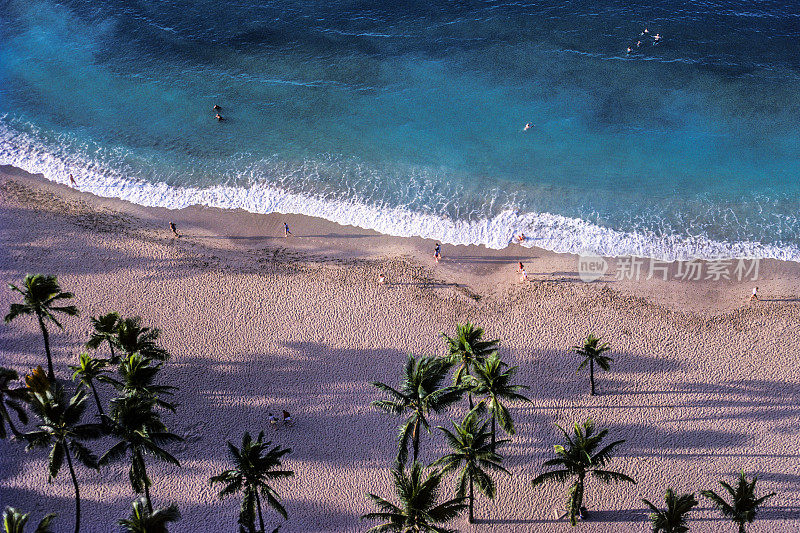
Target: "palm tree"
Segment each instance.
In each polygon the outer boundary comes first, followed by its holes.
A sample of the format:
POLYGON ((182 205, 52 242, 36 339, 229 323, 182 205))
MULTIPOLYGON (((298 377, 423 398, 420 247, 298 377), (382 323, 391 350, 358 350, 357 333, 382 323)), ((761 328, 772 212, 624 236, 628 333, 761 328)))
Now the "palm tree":
MULTIPOLYGON (((11 507, 6 507, 3 513, 3 519, 4 533, 25 533, 25 526, 29 518, 29 513, 23 514, 16 509, 11 507)), ((53 513, 45 516, 39 523, 33 533, 51 533, 50 524, 53 519, 56 515, 53 513)))
POLYGON ((136 352, 123 358, 118 368, 118 373, 121 379, 117 380, 106 375, 98 376, 97 381, 111 384, 119 391, 128 396, 138 396, 146 398, 152 398, 158 406, 176 412, 176 405, 159 398, 164 395, 172 395, 172 391, 177 387, 153 384, 155 379, 162 366, 160 362, 156 363, 136 352))
MULTIPOLYGON (((439 425, 439 429, 444 433, 452 452, 432 463, 434 467, 442 466, 442 473, 446 474, 452 471, 460 469, 456 495, 461 498, 468 494, 469 502, 469 522, 474 523, 474 485, 488 498, 493 499, 497 493, 494 481, 487 470, 499 471, 511 475, 501 464, 503 459, 491 449, 496 443, 490 441, 491 434, 485 429, 489 422, 479 422, 477 410, 471 410, 460 425, 453 421, 454 433, 439 425)), ((509 441, 503 440, 501 444, 509 441)))
POLYGON ((107 342, 110 350, 110 362, 115 364, 119 362, 114 350, 114 343, 117 337, 117 332, 121 319, 120 315, 114 311, 107 314, 90 318, 93 328, 89 341, 85 344, 88 349, 97 349, 102 343, 107 342))
POLYGON ((584 359, 579 366, 576 373, 589 365, 590 373, 591 395, 595 395, 594 368, 595 362, 603 371, 609 371, 610 367, 609 363, 613 361, 613 359, 602 354, 611 349, 609 343, 604 343, 600 344, 601 339, 590 334, 582 345, 574 346, 572 348, 575 353, 583 357, 584 359))
POLYGON ((544 467, 557 467, 558 469, 543 473, 534 479, 532 483, 534 487, 549 481, 565 482, 570 479, 575 478, 567 494, 568 513, 571 525, 575 526, 582 509, 586 476, 590 473, 599 481, 609 484, 623 481, 635 484, 634 480, 628 476, 621 473, 603 469, 611 461, 614 448, 626 441, 623 440, 616 441, 595 452, 609 431, 604 429, 595 434, 595 424, 589 419, 580 426, 577 422, 574 427, 574 436, 572 437, 560 426, 556 425, 566 439, 565 445, 554 445, 554 451, 558 457, 545 462, 544 467))
POLYGON ((757 477, 753 477, 752 482, 748 481, 743 470, 739 475, 737 485, 735 489, 723 480, 719 482, 731 496, 733 503, 728 503, 719 495, 711 490, 704 490, 699 493, 710 500, 719 509, 723 516, 729 518, 738 525, 738 533, 746 533, 745 525, 751 523, 755 520, 758 509, 766 500, 776 495, 775 491, 759 498, 755 498, 755 489, 757 477))
POLYGON ((210 479, 210 485, 223 484, 223 488, 219 493, 220 498, 237 493, 242 492, 244 496, 239 517, 240 530, 249 533, 256 533, 255 524, 256 510, 258 515, 260 529, 256 531, 264 533, 265 529, 261 505, 261 495, 266 499, 267 504, 287 519, 287 512, 279 500, 279 495, 269 484, 274 480, 294 476, 293 471, 279 469, 282 465, 282 457, 292 451, 288 448, 282 448, 277 445, 271 448, 271 441, 264 441, 264 434, 262 430, 254 442, 248 431, 244 433, 241 447, 237 448, 231 441, 227 442, 230 457, 233 463, 233 468, 225 471, 210 479))
POLYGON ((171 355, 157 344, 158 337, 160 336, 160 330, 156 328, 142 327, 140 317, 133 317, 121 320, 118 325, 114 343, 128 356, 137 353, 148 359, 152 359, 162 361, 166 361, 171 355))
POLYGON ((90 390, 93 394, 100 417, 104 417, 105 414, 93 381, 104 374, 108 361, 103 359, 97 359, 93 358, 86 353, 79 354, 79 361, 78 365, 70 365, 69 368, 74 371, 72 379, 79 379, 80 384, 90 390))
POLYGON ((15 412, 19 420, 23 424, 27 424, 28 420, 27 414, 23 408, 20 402, 26 400, 26 393, 23 387, 13 389, 9 388, 9 383, 18 380, 19 376, 16 371, 4 367, 0 367, 0 439, 5 439, 7 435, 6 428, 6 422, 14 436, 19 437, 22 435, 13 424, 10 413, 8 411, 9 408, 15 412))
POLYGON ((514 385, 512 381, 517 371, 517 367, 509 367, 499 359, 498 353, 494 352, 487 358, 475 366, 475 375, 470 381, 470 389, 477 396, 482 397, 479 403, 479 407, 488 409, 491 417, 491 423, 492 451, 495 451, 496 423, 509 435, 515 435, 515 430, 513 420, 507 407, 501 401, 521 401, 531 403, 529 399, 518 392, 530 388, 523 385, 514 385))
POLYGON ((435 468, 426 474, 419 462, 414 462, 407 473, 402 464, 398 462, 391 471, 399 503, 396 505, 370 492, 368 496, 381 511, 362 515, 361 519, 386 521, 385 523, 371 528, 368 532, 386 532, 393 531, 402 533, 415 532, 458 533, 454 530, 447 529, 439 525, 456 518, 467 506, 466 497, 458 497, 439 503, 440 486, 443 474, 435 468))
POLYGON ((60 329, 64 328, 55 316, 55 313, 61 313, 68 316, 74 316, 78 314, 78 308, 72 305, 63 306, 53 305, 60 301, 73 298, 73 294, 68 292, 62 292, 55 276, 38 274, 33 275, 29 274, 24 277, 22 289, 10 283, 9 288, 21 294, 24 302, 11 304, 9 313, 5 317, 6 324, 21 315, 35 315, 42 331, 48 365, 48 379, 53 382, 55 379, 50 348, 48 331, 46 325, 47 320, 53 323, 60 329))
POLYGON ((147 511, 145 498, 138 498, 133 501, 133 509, 129 519, 121 519, 117 522, 122 527, 122 531, 126 533, 168 533, 167 523, 179 521, 181 517, 178 507, 174 503, 167 507, 157 509, 153 512, 147 511))
POLYGON ((144 492, 148 509, 152 513, 152 506, 149 488, 152 484, 146 470, 145 455, 151 455, 160 460, 180 467, 180 462, 162 447, 167 444, 182 441, 181 437, 169 432, 161 420, 159 414, 154 411, 156 401, 152 398, 137 396, 125 396, 112 401, 109 433, 119 441, 99 459, 99 465, 105 465, 130 453, 131 465, 129 476, 132 488, 137 495, 144 492))
MULTIPOLYGON (((454 375, 454 385, 460 385, 464 376, 469 376, 472 368, 496 349, 499 340, 482 340, 485 331, 481 328, 469 323, 465 324, 457 324, 455 337, 450 337, 442 333, 448 347, 448 358, 451 364, 457 366, 454 375)), ((474 407, 471 392, 468 393, 470 410, 474 407)))
POLYGON ((457 387, 441 387, 450 366, 448 362, 440 358, 428 357, 415 358, 409 354, 404 369, 399 391, 381 382, 371 382, 375 387, 389 394, 390 399, 371 402, 373 406, 394 415, 407 415, 405 422, 401 425, 399 433, 399 448, 398 461, 404 464, 407 459, 409 439, 413 441, 413 460, 416 461, 418 456, 421 426, 430 432, 427 416, 431 411, 437 412, 456 402, 461 396, 461 389, 457 387))
POLYGON ((641 499, 653 512, 649 515, 652 522, 652 529, 653 533, 687 533, 689 529, 686 524, 686 520, 685 515, 691 511, 698 503, 693 493, 677 496, 675 492, 672 488, 668 488, 665 495, 666 509, 660 509, 646 499, 641 499))
POLYGON ((73 458, 88 468, 98 470, 97 457, 83 445, 81 441, 97 439, 103 435, 102 426, 95 424, 81 424, 80 420, 86 408, 86 391, 78 390, 74 396, 67 401, 62 387, 54 386, 43 392, 34 392, 29 395, 29 403, 31 410, 41 421, 37 426, 39 430, 26 433, 24 437, 28 442, 28 449, 51 447, 48 467, 49 481, 56 477, 60 470, 64 459, 66 459, 74 489, 76 506, 75 533, 80 530, 80 493, 73 462, 73 458))

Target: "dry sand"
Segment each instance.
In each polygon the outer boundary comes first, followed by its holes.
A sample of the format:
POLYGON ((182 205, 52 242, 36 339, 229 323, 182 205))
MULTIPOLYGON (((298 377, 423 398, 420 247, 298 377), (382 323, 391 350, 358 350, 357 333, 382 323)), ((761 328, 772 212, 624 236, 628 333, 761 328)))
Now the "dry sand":
MULTIPOLYGON (((609 275, 593 285, 578 281, 575 257, 513 246, 501 251, 445 246, 442 264, 432 262, 432 241, 395 238, 302 216, 262 215, 197 207, 174 212, 98 198, 4 167, 0 185, 0 281, 18 282, 28 271, 57 274, 63 288, 74 292, 82 316, 64 319, 65 331, 51 334, 56 370, 63 377, 89 334, 89 317, 115 310, 163 330, 163 344, 174 355, 162 378, 178 388, 179 414, 164 416, 168 425, 187 440, 175 450, 183 469, 149 463, 155 505, 176 501, 184 517, 174 531, 235 531, 239 499, 218 500, 207 479, 228 466, 225 442, 264 429, 274 441, 294 449, 287 462, 297 477, 276 485, 291 516, 281 531, 362 531, 373 525, 357 517, 372 510, 363 493, 370 491, 394 499, 389 476, 398 422, 368 406, 379 394, 368 383, 375 380, 396 384, 406 354, 443 354, 440 332, 453 330, 457 322, 474 321, 502 342, 502 357, 520 368, 519 381, 531 387, 532 405, 513 407, 518 433, 505 452, 513 478, 500 477, 496 501, 477 500, 475 526, 461 519, 450 524, 460 531, 569 531, 568 524, 552 520, 552 507, 563 500, 561 487, 530 488, 559 438, 553 423, 570 424, 590 415, 616 438, 627 439, 612 466, 638 479, 638 485, 602 488, 590 483, 586 501, 594 516, 580 531, 650 531, 641 497, 660 501, 667 485, 686 492, 709 488, 743 470, 760 476, 759 490, 777 492, 751 531, 792 532, 800 530, 800 451, 800 379, 797 366, 800 271, 798 264, 763 261, 758 284, 764 302, 746 303, 753 282, 618 281, 609 275), (568 348, 592 331, 613 343, 613 371, 598 375, 599 396, 589 397, 587 375, 575 375, 577 360, 568 348), (296 415, 296 426, 272 431, 266 413, 284 409, 296 415), (515 269, 517 260, 525 262, 532 282, 520 284, 515 269), (172 217, 185 237, 174 239, 166 226, 172 217), (282 221, 287 220, 297 237, 282 238, 282 221), (390 286, 377 285, 378 273, 387 272, 390 286)), ((25 452, 19 442, 0 441, 0 503, 35 513, 58 512, 57 531, 69 531, 73 522, 72 488, 65 470, 48 486, 45 452, 25 452)), ((85 532, 109 532, 133 500, 124 464, 95 473, 80 469, 85 532)), ((0 363, 24 372, 45 361, 37 324, 24 318, 0 327, 0 363)), ((733 531, 703 499, 691 522, 695 531, 733 531)), ((423 436, 422 458, 429 463, 445 449, 440 435, 423 436)), ((9 290, 0 290, 0 311, 16 300, 9 290)), ((279 516, 267 511, 268 524, 278 525, 279 516)), ((97 441, 91 447, 101 453, 109 444, 97 441)), ((434 423, 446 425, 448 416, 438 416, 434 423)))

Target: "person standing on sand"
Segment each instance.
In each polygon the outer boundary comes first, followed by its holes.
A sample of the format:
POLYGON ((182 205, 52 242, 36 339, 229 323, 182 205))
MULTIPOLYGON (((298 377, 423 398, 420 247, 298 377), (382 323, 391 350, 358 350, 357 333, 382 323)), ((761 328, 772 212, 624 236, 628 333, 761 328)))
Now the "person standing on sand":
POLYGON ((520 273, 524 271, 524 266, 522 262, 520 261, 518 264, 518 272, 520 272, 520 273))
POLYGON ((755 287, 752 292, 750 299, 751 302, 755 300, 756 301, 758 301, 759 300, 757 292, 758 292, 758 287, 755 287))
POLYGON ((384 285, 385 283, 386 285, 386 276, 384 273, 380 273, 378 279, 378 284, 384 285))
POLYGON ((441 257, 441 247, 440 243, 437 242, 434 249, 434 257, 437 263, 440 261, 441 257))
POLYGON ((170 221, 169 226, 172 231, 176 237, 180 238, 181 236, 177 231, 175 223, 172 221, 170 221))
POLYGON ((291 235, 293 236, 293 235, 289 229, 288 223, 284 222, 284 237, 287 237, 291 235))
POLYGON ((70 173, 69 176, 70 185, 77 188, 77 184, 75 179, 74 178, 72 173, 70 173))
POLYGON ((523 267, 521 270, 520 282, 524 282, 528 281, 527 273, 523 267))

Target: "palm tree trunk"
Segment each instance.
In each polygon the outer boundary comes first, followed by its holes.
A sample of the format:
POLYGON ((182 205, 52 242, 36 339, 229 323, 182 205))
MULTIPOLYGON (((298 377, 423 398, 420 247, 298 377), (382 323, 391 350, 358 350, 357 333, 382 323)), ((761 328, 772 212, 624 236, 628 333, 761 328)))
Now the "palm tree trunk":
MULTIPOLYGON (((474 404, 472 395, 470 391, 472 390, 468 391, 468 397, 470 409, 470 411, 474 408, 474 404)), ((467 376, 471 376, 470 372, 469 371, 469 366, 466 366, 465 372, 467 376)))
POLYGON ((743 523, 739 523, 738 526, 738 533, 746 533, 745 524, 743 523))
POLYGON ((101 419, 105 414, 102 408, 99 396, 93 383, 92 380, 88 380, 88 382, 93 393, 101 419))
POLYGON ((472 475, 470 475, 469 484, 469 523, 474 523, 474 509, 473 511, 474 503, 474 497, 473 480, 472 475))
POLYGON ((491 450, 493 454, 495 452, 496 440, 496 417, 494 413, 492 413, 491 428, 491 450))
POLYGON ((263 533, 265 532, 265 527, 263 519, 261 506, 260 501, 260 497, 257 490, 253 488, 256 498, 257 509, 258 513, 260 526, 260 532, 263 533))
POLYGON ((595 395, 594 369, 593 361, 594 360, 590 359, 590 377, 591 391, 590 395, 595 395))
POLYGON ((150 481, 147 475, 145 463, 141 454, 139 451, 136 451, 137 456, 134 460, 138 460, 141 466, 143 477, 143 483, 145 494, 146 501, 149 511, 152 515, 153 509, 149 489, 150 481))
POLYGON ((420 434, 419 436, 420 422, 418 418, 415 424, 414 428, 413 441, 413 461, 415 462, 417 461, 419 446, 419 440, 420 434))
POLYGON ((79 533, 80 525, 80 496, 78 483, 76 477, 71 459, 71 455, 67 446, 66 441, 62 441, 61 445, 64 447, 65 454, 70 472, 71 478, 74 486, 76 507, 75 528, 75 533, 79 533))
POLYGON ((41 315, 37 314, 38 321, 43 334, 45 349, 47 358, 48 368, 48 378, 51 383, 55 383, 55 378, 50 349, 49 339, 49 335, 41 315))
POLYGON ((584 484, 585 473, 580 474, 575 484, 572 501, 570 508, 570 521, 573 526, 577 524, 577 517, 583 504, 584 484))
POLYGON ((115 359, 114 348, 113 350, 113 345, 110 338, 109 337, 108 342, 109 346, 111 355, 111 359, 112 361, 115 359))

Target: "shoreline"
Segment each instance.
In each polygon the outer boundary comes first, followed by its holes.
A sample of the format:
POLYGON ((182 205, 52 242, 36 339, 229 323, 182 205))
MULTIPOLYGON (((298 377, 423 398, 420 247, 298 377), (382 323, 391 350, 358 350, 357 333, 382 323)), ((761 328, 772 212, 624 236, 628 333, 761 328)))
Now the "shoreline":
MULTIPOLYGON (((184 240, 234 252, 272 248, 300 254, 310 261, 334 258, 341 260, 357 259, 373 261, 395 257, 403 257, 435 272, 435 276, 446 283, 462 286, 480 297, 500 292, 520 282, 516 263, 524 263, 530 283, 547 282, 585 284, 578 267, 581 256, 513 244, 501 249, 488 248, 482 245, 443 245, 443 260, 437 264, 433 259, 434 240, 420 237, 397 237, 308 215, 272 213, 266 214, 254 213, 240 209, 228 209, 196 205, 176 210, 158 207, 148 207, 115 198, 105 198, 64 185, 10 166, 0 166, 0 182, 11 180, 71 199, 78 199, 91 205, 138 218, 152 231, 165 230, 165 236, 170 237, 168 222, 174 220, 184 240), (283 221, 288 223, 294 236, 283 238, 283 221)), ((760 305, 771 303, 776 305, 800 301, 800 263, 770 259, 730 261, 721 276, 708 268, 713 261, 700 260, 693 266, 684 261, 662 262, 647 258, 630 256, 621 258, 604 257, 609 269, 603 276, 587 285, 595 286, 603 284, 622 294, 645 299, 675 310, 717 314, 748 307, 752 287, 759 286, 760 305), (752 279, 756 269, 758 279, 752 279)), ((388 282, 392 282, 392 272, 386 272, 388 282)))
MULTIPOLYGON (((572 531, 568 523, 553 521, 552 507, 563 500, 562 486, 530 487, 560 437, 553 423, 564 426, 591 417, 615 439, 625 440, 611 466, 637 479, 636 487, 588 486, 587 503, 594 517, 580 528, 593 533, 645 530, 647 517, 640 498, 660 501, 668 485, 684 493, 714 487, 743 470, 759 477, 758 493, 776 491, 752 531, 794 532, 800 520, 796 441, 800 425, 800 384, 794 352, 800 307, 796 265, 770 261, 762 265, 761 294, 767 301, 747 303, 751 283, 607 280, 585 284, 576 275, 575 257, 513 248, 500 251, 445 245, 442 263, 432 261, 432 241, 391 237, 302 216, 263 215, 198 207, 172 211, 99 198, 30 175, 0 176, 0 278, 17 283, 28 271, 56 274, 63 289, 74 292, 81 315, 63 319, 64 331, 52 331, 51 343, 57 375, 67 377, 66 368, 84 348, 91 326, 88 318, 114 310, 162 330, 161 344, 172 354, 161 379, 177 388, 178 415, 164 414, 167 426, 187 441, 172 450, 184 468, 148 462, 155 506, 176 502, 183 516, 176 529, 231 530, 241 501, 237 498, 218 500, 207 479, 229 466, 225 443, 265 429, 273 443, 292 448, 285 465, 297 475, 277 488, 290 515, 281 531, 310 533, 357 532, 368 526, 358 517, 373 510, 364 493, 392 496, 389 469, 395 456, 398 421, 369 406, 380 395, 369 382, 396 384, 406 355, 440 355, 445 349, 440 335, 469 320, 485 328, 489 338, 499 338, 502 359, 520 370, 517 376, 532 404, 511 406, 518 434, 504 452, 511 475, 498 478, 498 499, 476 501, 477 526, 459 520, 449 525, 457 530, 499 533, 572 531), (589 396, 587 375, 575 373, 578 361, 570 348, 592 331, 612 344, 612 370, 597 374, 598 396, 589 396), (286 409, 296 420, 292 429, 271 430, 266 414, 286 409), (529 268, 531 283, 520 283, 515 268, 518 256, 529 268), (173 238, 167 224, 172 216, 186 237, 173 238), (298 237, 281 237, 284 218, 298 237), (379 272, 388 272, 390 285, 377 285, 379 272)), ((64 472, 48 485, 45 451, 26 452, 20 442, 0 441, 0 498, 38 518, 45 512, 58 512, 57 528, 70 527, 74 504, 71 482, 64 472)), ((114 463, 97 473, 79 469, 85 533, 101 533, 130 512, 131 493, 125 463, 114 463)), ((0 364, 24 373, 42 362, 42 338, 35 321, 21 319, 0 326, 0 364)), ((731 530, 705 500, 692 514, 692 528, 717 533, 731 530)), ((440 435, 425 435, 420 452, 427 464, 445 449, 440 435)), ((433 427, 464 415, 460 407, 432 417, 433 427)), ((0 291, 0 308, 7 309, 18 296, 7 290, 0 291)), ((109 442, 90 443, 97 454, 109 449, 109 442)), ((112 391, 101 387, 100 394, 107 401, 112 391)))

